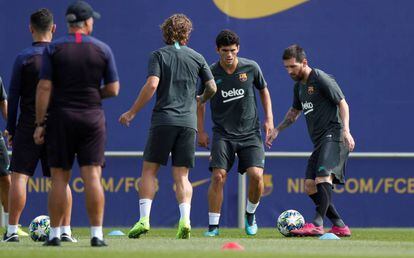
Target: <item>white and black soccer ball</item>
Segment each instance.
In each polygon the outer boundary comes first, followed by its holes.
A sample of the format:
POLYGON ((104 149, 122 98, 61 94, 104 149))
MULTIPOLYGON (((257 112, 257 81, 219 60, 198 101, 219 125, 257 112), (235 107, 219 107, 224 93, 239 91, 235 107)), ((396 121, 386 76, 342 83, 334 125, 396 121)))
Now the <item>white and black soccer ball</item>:
POLYGON ((303 217, 298 211, 294 210, 287 210, 283 212, 282 212, 278 218, 277 221, 277 228, 281 234, 287 237, 292 236, 291 232, 290 231, 302 228, 304 226, 305 222, 304 218, 303 217))
POLYGON ((50 229, 50 220, 49 216, 43 215, 41 215, 33 219, 29 226, 29 232, 30 236, 33 241, 44 241, 49 237, 50 229))

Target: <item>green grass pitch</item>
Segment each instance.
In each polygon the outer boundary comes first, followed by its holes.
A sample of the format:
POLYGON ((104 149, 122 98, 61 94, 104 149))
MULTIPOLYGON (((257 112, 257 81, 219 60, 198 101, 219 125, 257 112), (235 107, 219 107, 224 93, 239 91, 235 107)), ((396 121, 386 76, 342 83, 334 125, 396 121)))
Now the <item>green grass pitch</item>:
MULTIPOLYGON (((78 239, 79 243, 65 243, 60 247, 43 247, 42 243, 34 242, 29 238, 20 238, 20 243, 0 243, 0 256, 5 258, 24 257, 34 258, 39 257, 61 258, 88 257, 94 258, 149 257, 153 258, 164 257, 168 258, 205 257, 235 257, 239 258, 248 257, 331 257, 414 257, 414 228, 406 229, 377 228, 363 229, 354 228, 352 237, 339 240, 319 240, 315 238, 286 238, 279 234, 276 229, 268 228, 261 228, 258 235, 254 237, 247 237, 242 229, 236 229, 222 228, 218 238, 207 238, 202 235, 204 229, 193 229, 191 240, 175 240, 176 229, 153 229, 146 235, 138 239, 129 239, 125 236, 118 236, 114 237, 106 236, 106 241, 109 246, 104 248, 91 248, 89 242, 89 228, 76 228, 72 231, 78 239), (228 242, 237 242, 245 247, 245 251, 222 251, 221 246, 228 242)), ((105 233, 110 232, 114 228, 106 228, 105 233)), ((122 228, 124 233, 128 229, 122 228)))

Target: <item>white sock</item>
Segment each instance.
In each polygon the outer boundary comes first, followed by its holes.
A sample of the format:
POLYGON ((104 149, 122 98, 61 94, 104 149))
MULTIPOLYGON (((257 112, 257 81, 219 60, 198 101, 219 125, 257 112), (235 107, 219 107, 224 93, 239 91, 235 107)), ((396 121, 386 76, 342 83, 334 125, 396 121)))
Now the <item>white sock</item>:
POLYGON ((61 234, 61 230, 60 227, 51 227, 50 229, 49 240, 51 240, 56 237, 60 239, 61 234))
POLYGON ((210 212, 208 213, 209 217, 209 225, 219 225, 220 213, 214 213, 210 212))
POLYGON ((8 225, 7 228, 7 236, 11 236, 13 233, 17 233, 18 229, 18 225, 8 225))
POLYGON ((253 214, 254 214, 260 202, 259 202, 255 204, 251 203, 248 199, 246 207, 246 212, 253 214))
POLYGON ((91 238, 96 237, 101 240, 103 240, 103 231, 102 226, 92 226, 91 229, 91 238))
POLYGON ((149 217, 151 209, 152 201, 151 199, 140 199, 139 201, 140 215, 140 219, 144 217, 149 217))
POLYGON ((6 228, 8 226, 9 220, 9 213, 4 212, 3 214, 4 214, 3 220, 5 224, 6 228))
POLYGON ((70 225, 68 226, 62 226, 60 227, 61 233, 62 234, 66 234, 70 236, 72 235, 71 233, 71 229, 70 225))
POLYGON ((190 214, 191 206, 189 203, 181 203, 180 205, 179 203, 180 217, 180 221, 181 219, 188 220, 189 222, 190 218, 190 214))

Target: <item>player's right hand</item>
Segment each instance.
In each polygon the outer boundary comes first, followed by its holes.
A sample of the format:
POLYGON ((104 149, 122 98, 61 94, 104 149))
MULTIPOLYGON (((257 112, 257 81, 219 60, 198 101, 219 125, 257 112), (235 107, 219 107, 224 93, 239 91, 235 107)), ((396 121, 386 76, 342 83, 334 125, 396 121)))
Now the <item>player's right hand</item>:
POLYGON ((199 130, 198 135, 198 145, 199 147, 203 147, 208 149, 209 143, 209 138, 207 133, 205 132, 200 132, 199 130))
POLYGON ((126 126, 129 127, 131 121, 134 119, 135 116, 136 115, 131 112, 132 111, 128 111, 124 113, 120 116, 119 121, 121 124, 126 126))
POLYGON ((37 126, 34 132, 33 139, 34 137, 34 142, 38 145, 40 145, 44 143, 45 127, 43 126, 37 126))
POLYGON ((197 103, 198 105, 202 105, 206 103, 204 102, 203 101, 203 96, 201 95, 197 95, 196 97, 197 103))

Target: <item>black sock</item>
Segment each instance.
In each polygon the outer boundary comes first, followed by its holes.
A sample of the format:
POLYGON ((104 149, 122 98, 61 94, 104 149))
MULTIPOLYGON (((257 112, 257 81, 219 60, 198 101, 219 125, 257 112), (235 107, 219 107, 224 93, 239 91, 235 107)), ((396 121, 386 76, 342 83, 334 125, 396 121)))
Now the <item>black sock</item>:
POLYGON ((330 220, 333 224, 334 225, 338 227, 344 227, 345 225, 339 214, 336 209, 332 202, 331 202, 328 208, 326 215, 330 220))
POLYGON ((313 222, 315 226, 323 226, 323 219, 326 215, 329 205, 330 205, 332 188, 331 184, 329 183, 323 182, 325 183, 320 183, 316 185, 318 191, 316 197, 317 201, 316 208, 316 214, 314 219, 313 222))
POLYGON ((219 228, 219 225, 210 225, 209 224, 208 231, 212 231, 219 228))
POLYGON ((254 217, 254 213, 248 213, 247 210, 245 214, 246 214, 247 221, 249 225, 253 225, 254 217))
MULTIPOLYGON (((331 202, 326 213, 326 217, 331 221, 333 225, 340 227, 344 227, 345 225, 345 223, 344 223, 331 200, 331 202)), ((316 192, 315 194, 309 195, 309 196, 318 207, 319 203, 318 195, 316 192)))

